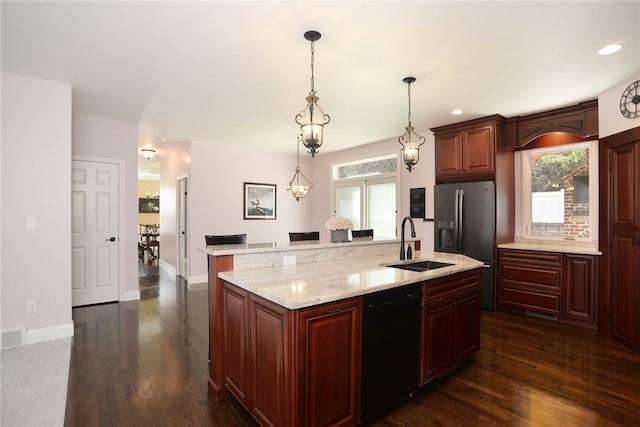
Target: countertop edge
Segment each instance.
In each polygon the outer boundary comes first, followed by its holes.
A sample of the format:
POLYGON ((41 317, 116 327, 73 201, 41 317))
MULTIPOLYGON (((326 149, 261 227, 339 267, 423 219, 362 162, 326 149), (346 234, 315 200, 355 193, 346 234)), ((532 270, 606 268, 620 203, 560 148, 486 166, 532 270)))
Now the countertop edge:
POLYGON ((602 252, 594 248, 589 247, 565 245, 551 245, 536 243, 518 243, 514 242, 510 243, 499 244, 497 248, 527 250, 532 251, 553 252, 557 252, 571 254, 596 255, 602 255, 602 252))

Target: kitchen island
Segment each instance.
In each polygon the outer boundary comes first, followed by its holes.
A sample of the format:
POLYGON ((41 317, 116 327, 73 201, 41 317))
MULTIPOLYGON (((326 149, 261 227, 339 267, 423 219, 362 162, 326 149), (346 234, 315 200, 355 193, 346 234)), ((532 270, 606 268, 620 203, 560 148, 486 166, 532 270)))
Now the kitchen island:
POLYGON ((324 425, 355 425, 360 422, 363 297, 418 283, 422 291, 420 308, 420 364, 416 384, 421 387, 452 369, 479 349, 480 290, 481 262, 460 255, 417 251, 415 257, 451 265, 427 271, 413 271, 388 266, 398 263, 399 241, 371 241, 335 244, 299 242, 295 245, 235 245, 204 248, 209 266, 210 332, 210 366, 209 391, 218 399, 223 399, 231 392, 248 410, 261 425, 303 426, 324 425))

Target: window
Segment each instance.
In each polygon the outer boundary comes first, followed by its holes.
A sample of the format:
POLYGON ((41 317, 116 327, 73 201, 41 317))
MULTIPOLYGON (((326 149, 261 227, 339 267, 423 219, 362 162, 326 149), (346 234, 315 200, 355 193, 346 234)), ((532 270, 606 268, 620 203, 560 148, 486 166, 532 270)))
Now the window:
POLYGON ((519 237, 524 240, 531 239, 546 241, 566 241, 583 242, 597 246, 597 205, 590 206, 590 201, 598 201, 597 194, 598 173, 597 164, 597 141, 593 141, 527 150, 518 152, 520 171, 516 170, 516 175, 521 177, 521 185, 517 187, 516 215, 519 220, 516 224, 519 237))
POLYGON ((397 166, 397 154, 393 154, 351 162, 332 165, 333 172, 334 210, 336 216, 342 216, 350 219, 354 224, 354 229, 374 229, 374 237, 379 238, 395 238, 398 197, 397 189, 399 176, 397 166))

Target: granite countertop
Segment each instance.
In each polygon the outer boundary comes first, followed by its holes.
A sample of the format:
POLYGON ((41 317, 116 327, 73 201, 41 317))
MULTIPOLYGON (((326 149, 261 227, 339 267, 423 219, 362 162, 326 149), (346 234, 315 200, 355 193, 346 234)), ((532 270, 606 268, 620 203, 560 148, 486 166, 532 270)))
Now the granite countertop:
POLYGON ((414 259, 406 262, 414 262, 420 260, 431 260, 455 265, 422 272, 417 272, 388 267, 386 265, 402 263, 396 255, 385 255, 347 259, 334 261, 288 265, 273 267, 221 272, 217 275, 222 279, 288 309, 296 309, 318 305, 436 278, 460 272, 482 267, 484 263, 462 255, 427 251, 415 252, 414 259))
POLYGON ((535 243, 515 242, 513 243, 507 243, 498 245, 498 248, 514 249, 549 252, 556 252, 573 254, 594 255, 602 255, 602 252, 594 248, 585 246, 571 245, 553 245, 542 243, 535 243))

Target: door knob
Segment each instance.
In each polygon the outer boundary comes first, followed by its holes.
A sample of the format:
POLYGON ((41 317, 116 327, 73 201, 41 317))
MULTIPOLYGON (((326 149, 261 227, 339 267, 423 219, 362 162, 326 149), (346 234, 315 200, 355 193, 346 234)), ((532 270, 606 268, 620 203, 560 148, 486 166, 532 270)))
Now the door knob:
POLYGON ((112 242, 116 241, 116 238, 115 237, 111 237, 107 239, 105 239, 105 242, 109 241, 112 242))

